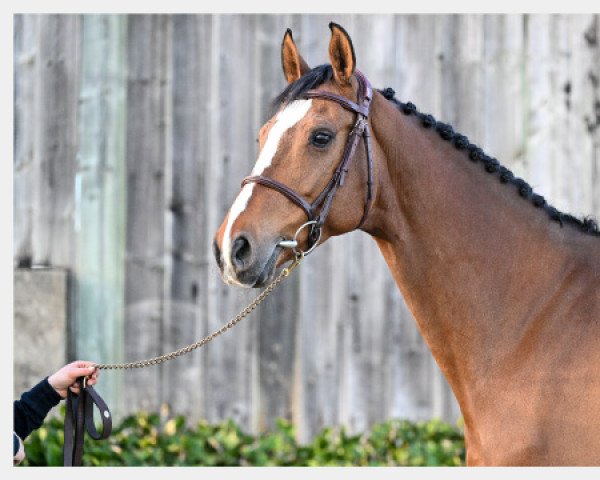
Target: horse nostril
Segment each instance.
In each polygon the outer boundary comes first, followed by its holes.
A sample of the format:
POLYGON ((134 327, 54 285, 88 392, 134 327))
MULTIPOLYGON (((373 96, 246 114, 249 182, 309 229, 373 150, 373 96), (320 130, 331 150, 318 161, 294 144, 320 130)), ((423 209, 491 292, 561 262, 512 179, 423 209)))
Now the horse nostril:
POLYGON ((222 269, 223 264, 222 266, 221 252, 218 243, 216 239, 214 239, 213 242, 213 253, 215 257, 219 269, 222 269))
POLYGON ((251 253, 251 247, 249 242, 245 236, 241 235, 234 240, 232 245, 231 252, 231 259, 233 266, 239 269, 244 266, 245 261, 247 260, 251 253))

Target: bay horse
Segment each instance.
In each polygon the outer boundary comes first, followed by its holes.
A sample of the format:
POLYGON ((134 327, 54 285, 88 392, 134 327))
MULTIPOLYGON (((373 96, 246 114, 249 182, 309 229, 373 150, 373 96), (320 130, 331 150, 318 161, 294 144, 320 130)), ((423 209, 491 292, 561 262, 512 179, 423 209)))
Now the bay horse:
POLYGON ((289 243, 300 226, 297 240, 304 250, 360 227, 375 240, 427 344, 457 398, 464 419, 467 465, 600 465, 600 231, 592 218, 580 220, 551 206, 525 182, 450 127, 417 110, 413 104, 396 101, 392 89, 373 90, 364 75, 357 70, 353 43, 343 27, 330 23, 329 64, 310 68, 298 51, 290 30, 285 32, 280 55, 287 86, 275 101, 278 111, 260 130, 258 160, 215 235, 214 251, 224 282, 245 287, 262 287, 274 277, 277 269, 294 258, 289 243))

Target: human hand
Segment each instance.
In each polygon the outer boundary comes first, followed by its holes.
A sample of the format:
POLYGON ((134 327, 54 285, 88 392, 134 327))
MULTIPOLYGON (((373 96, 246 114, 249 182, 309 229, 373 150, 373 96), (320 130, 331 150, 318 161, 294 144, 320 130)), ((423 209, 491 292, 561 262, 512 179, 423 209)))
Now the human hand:
POLYGON ((77 378, 83 376, 88 376, 87 385, 96 385, 99 374, 99 370, 94 367, 93 368, 94 362, 88 361, 75 361, 63 367, 52 375, 48 377, 48 382, 57 392, 63 399, 66 398, 68 387, 74 394, 79 394, 79 386, 76 382, 77 378))

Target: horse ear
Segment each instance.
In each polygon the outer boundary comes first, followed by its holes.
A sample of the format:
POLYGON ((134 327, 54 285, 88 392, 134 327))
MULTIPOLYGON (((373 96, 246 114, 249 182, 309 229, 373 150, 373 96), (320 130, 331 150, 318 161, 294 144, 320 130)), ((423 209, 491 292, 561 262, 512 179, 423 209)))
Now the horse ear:
POLYGON ((281 55, 282 66, 285 77, 289 84, 295 81, 310 70, 310 68, 298 51, 292 36, 292 31, 288 28, 285 33, 282 44, 281 55))
POLYGON ((348 84, 355 69, 356 63, 355 53, 352 42, 347 32, 338 24, 331 22, 329 25, 332 35, 329 46, 329 54, 334 76, 336 82, 343 85, 348 84))

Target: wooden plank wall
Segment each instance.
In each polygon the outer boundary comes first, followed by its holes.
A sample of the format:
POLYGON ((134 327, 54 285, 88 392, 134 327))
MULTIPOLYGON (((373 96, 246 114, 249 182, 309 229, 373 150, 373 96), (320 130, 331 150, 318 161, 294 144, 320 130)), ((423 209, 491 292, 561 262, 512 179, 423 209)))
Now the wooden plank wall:
MULTIPOLYGON (((219 15, 43 16, 15 16, 15 210, 14 249, 15 265, 42 264, 70 269, 73 299, 71 355, 102 361, 142 358, 173 350, 218 328, 252 298, 253 292, 223 286, 211 252, 212 237, 257 157, 256 135, 268 115, 270 99, 283 88, 279 48, 284 29, 290 26, 305 58, 313 65, 327 62, 328 22, 334 20, 346 27, 354 41, 359 66, 377 87, 394 86, 398 97, 451 124, 530 182, 557 207, 576 214, 600 214, 600 43, 598 15, 219 15)), ((192 421, 202 418, 212 422, 231 417, 253 432, 270 428, 278 416, 293 419, 303 441, 325 426, 346 424, 353 433, 389 417, 458 419, 459 412, 453 396, 426 347, 373 242, 365 234, 355 233, 329 241, 252 317, 203 350, 159 368, 124 373, 122 377, 106 371, 108 395, 119 416, 138 409, 157 410, 165 403, 192 421)))
MULTIPOLYGON (((75 264, 71 272, 71 295, 76 329, 73 336, 76 344, 74 352, 84 352, 87 358, 124 358, 124 276, 126 188, 125 131, 126 72, 125 68, 126 24, 125 17, 113 16, 86 16, 81 19, 82 43, 78 123, 79 135, 75 184, 75 229, 76 235, 75 264)), ((113 400, 113 409, 120 409, 125 400, 118 393, 122 385, 122 373, 114 372, 103 378, 103 393, 113 400)))

